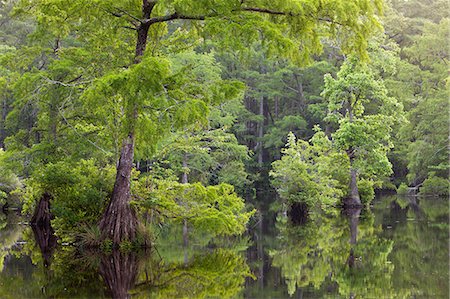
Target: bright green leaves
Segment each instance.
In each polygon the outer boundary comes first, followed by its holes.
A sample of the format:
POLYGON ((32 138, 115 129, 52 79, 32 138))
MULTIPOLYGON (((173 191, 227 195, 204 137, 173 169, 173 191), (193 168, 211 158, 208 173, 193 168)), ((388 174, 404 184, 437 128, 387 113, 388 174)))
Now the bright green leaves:
POLYGON ((328 75, 325 79, 325 87, 323 94, 329 101, 329 120, 339 121, 339 127, 332 137, 337 150, 347 152, 350 158, 354 160, 354 165, 362 177, 373 180, 391 175, 391 165, 387 158, 387 153, 393 146, 391 139, 393 125, 403 122, 403 115, 402 106, 394 99, 389 97, 381 79, 376 79, 368 66, 359 65, 353 57, 346 61, 335 79, 328 75))
POLYGON ((250 183, 244 164, 249 158, 249 153, 247 147, 239 144, 236 138, 233 134, 226 132, 225 128, 182 132, 172 135, 172 136, 160 144, 161 150, 157 153, 156 157, 165 167, 170 167, 179 178, 185 173, 188 177, 188 182, 199 182, 205 185, 211 184, 226 183, 231 184, 239 191, 244 191, 246 186, 250 183))
POLYGON ((215 235, 225 235, 242 234, 245 230, 246 224, 253 212, 246 212, 244 201, 235 194, 233 186, 226 184, 204 187, 200 183, 190 184, 183 184, 166 180, 155 180, 151 184, 144 178, 141 182, 135 185, 133 192, 139 197, 145 197, 134 202, 145 209, 153 210, 166 217, 173 218, 178 221, 186 220, 195 227, 215 235))
POLYGON ((84 93, 83 97, 87 106, 92 110, 95 117, 103 125, 104 129, 116 133, 123 138, 132 130, 136 130, 138 157, 147 157, 154 153, 157 142, 168 132, 196 123, 206 123, 209 109, 207 105, 216 104, 237 97, 241 94, 242 84, 235 81, 221 79, 220 70, 211 55, 203 55, 189 52, 174 55, 169 57, 144 57, 141 62, 119 72, 115 72, 98 79, 95 84, 84 93))
POLYGON ((335 171, 335 165, 340 165, 339 168, 345 169, 346 157, 341 154, 331 153, 331 142, 322 132, 318 132, 311 141, 311 144, 302 140, 296 140, 295 136, 291 133, 289 133, 287 147, 282 151, 283 155, 280 161, 275 161, 272 165, 273 169, 270 173, 272 179, 272 183, 283 200, 290 204, 298 202, 306 203, 309 208, 324 208, 336 204, 343 194, 338 187, 339 185, 335 171))

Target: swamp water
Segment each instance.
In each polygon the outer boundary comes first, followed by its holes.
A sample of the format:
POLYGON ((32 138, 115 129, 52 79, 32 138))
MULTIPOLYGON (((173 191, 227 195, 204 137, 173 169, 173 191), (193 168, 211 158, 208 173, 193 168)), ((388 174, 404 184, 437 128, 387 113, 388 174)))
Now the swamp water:
POLYGON ((123 298, 129 296, 136 298, 449 298, 449 208, 447 199, 420 199, 391 196, 377 198, 369 212, 356 210, 345 213, 338 211, 332 216, 313 215, 310 220, 301 225, 291 226, 285 217, 277 217, 271 212, 257 213, 250 224, 249 233, 239 238, 212 239, 208 234, 190 230, 188 246, 183 246, 182 227, 163 227, 159 232, 156 246, 147 252, 133 253, 113 252, 107 255, 91 252, 79 252, 69 246, 53 246, 54 241, 49 233, 34 231, 13 212, 6 214, 0 213, 0 298, 123 298))

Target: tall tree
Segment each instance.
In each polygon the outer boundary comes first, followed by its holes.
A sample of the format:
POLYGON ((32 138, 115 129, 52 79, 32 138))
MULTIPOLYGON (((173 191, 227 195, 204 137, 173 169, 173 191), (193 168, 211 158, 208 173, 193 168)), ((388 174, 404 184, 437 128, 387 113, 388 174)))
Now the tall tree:
POLYGON ((349 57, 338 72, 336 80, 329 75, 325 77, 325 87, 323 94, 329 101, 330 120, 339 121, 339 127, 336 132, 331 135, 338 150, 345 151, 350 162, 350 167, 349 171, 350 179, 348 198, 343 203, 349 206, 360 206, 361 202, 358 187, 358 177, 362 175, 372 180, 384 176, 391 175, 391 165, 387 157, 388 150, 392 147, 391 136, 392 127, 400 118, 402 114, 402 106, 393 98, 389 97, 381 79, 376 79, 370 69, 365 65, 360 64, 354 57, 349 57))

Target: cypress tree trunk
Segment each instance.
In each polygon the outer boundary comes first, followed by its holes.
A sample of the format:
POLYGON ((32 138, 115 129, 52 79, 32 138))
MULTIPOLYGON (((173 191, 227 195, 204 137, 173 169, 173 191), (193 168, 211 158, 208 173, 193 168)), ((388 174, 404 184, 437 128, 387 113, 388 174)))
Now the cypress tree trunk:
MULTIPOLYGON (((110 238, 116 246, 124 240, 133 240, 136 236, 138 221, 135 213, 130 206, 131 193, 130 188, 131 172, 133 167, 135 140, 135 125, 138 118, 138 108, 135 103, 133 113, 127 116, 127 120, 129 124, 128 136, 124 139, 121 150, 113 192, 111 199, 104 213, 100 222, 100 227, 103 238, 110 238)), ((137 33, 134 64, 140 63, 147 44, 148 33, 150 25, 149 23, 141 23, 137 29, 137 33)), ((153 8, 156 4, 156 1, 142 0, 142 13, 143 19, 149 19, 153 8)))
MULTIPOLYGON (((348 198, 344 200, 344 206, 349 207, 361 207, 362 205, 360 199, 359 192, 357 184, 357 171, 354 166, 355 153, 355 149, 351 146, 346 152, 349 158, 350 162, 350 180, 349 193, 348 198)), ((348 110, 349 120, 352 124, 354 116, 353 113, 353 108, 351 104, 352 103, 348 103, 347 112, 348 110)))
POLYGON ((111 239, 114 244, 118 244, 124 240, 133 240, 136 236, 136 231, 138 222, 136 216, 129 203, 131 197, 130 190, 131 173, 133 165, 134 147, 134 136, 130 134, 124 141, 122 146, 120 159, 118 164, 116 178, 112 196, 100 222, 100 228, 102 232, 102 237, 111 239))
MULTIPOLYGON (((357 184, 357 172, 353 165, 354 163, 353 161, 354 157, 350 156, 350 178, 349 193, 348 197, 344 202, 344 206, 349 207, 360 207, 362 206, 359 194, 359 192, 357 184)), ((350 154, 348 155, 352 155, 354 154, 350 154)))
POLYGON ((31 219, 31 224, 32 226, 36 226, 42 228, 50 227, 50 222, 52 218, 52 215, 50 211, 50 201, 52 197, 48 192, 45 192, 42 196, 38 204, 35 209, 34 213, 31 219))

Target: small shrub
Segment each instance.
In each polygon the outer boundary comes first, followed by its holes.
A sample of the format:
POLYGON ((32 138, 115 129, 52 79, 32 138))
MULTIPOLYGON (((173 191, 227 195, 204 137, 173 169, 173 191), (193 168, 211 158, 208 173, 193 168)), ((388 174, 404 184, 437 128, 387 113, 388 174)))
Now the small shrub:
POLYGON ((401 183, 397 189, 397 194, 400 195, 407 195, 408 191, 408 187, 405 183, 401 183))
POLYGON ((6 192, 0 190, 0 207, 4 206, 6 204, 7 194, 6 192))
POLYGON ((110 239, 105 239, 101 244, 101 250, 107 253, 108 253, 112 252, 113 246, 113 241, 110 239))
POLYGON ((371 203, 375 196, 374 188, 373 186, 373 182, 369 180, 363 179, 361 179, 358 183, 358 189, 362 205, 367 205, 371 203))
POLYGON ((122 241, 119 245, 119 250, 122 252, 131 252, 133 247, 131 242, 129 241, 126 240, 122 241))
POLYGON ((449 196, 449 190, 450 184, 448 179, 443 178, 435 176, 433 176, 428 178, 424 181, 423 185, 420 189, 420 195, 446 196, 449 196))
POLYGON ((79 240, 79 244, 82 246, 90 248, 95 247, 99 247, 102 245, 101 236, 101 232, 98 226, 97 225, 87 226, 87 225, 82 227, 81 231, 77 234, 77 240, 79 240))

